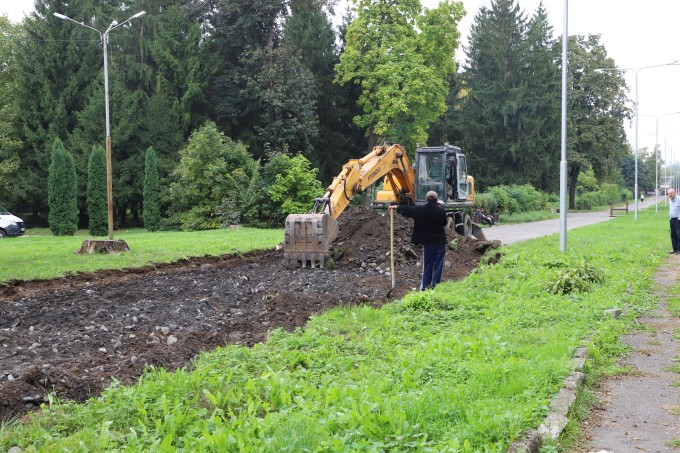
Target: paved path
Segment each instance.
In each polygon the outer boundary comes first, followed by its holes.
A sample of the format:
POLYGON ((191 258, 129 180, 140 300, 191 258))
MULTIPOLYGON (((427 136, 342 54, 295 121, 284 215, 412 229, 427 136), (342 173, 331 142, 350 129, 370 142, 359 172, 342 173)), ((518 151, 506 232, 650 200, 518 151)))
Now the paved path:
POLYGON ((676 335, 680 325, 680 319, 672 316, 666 309, 667 298, 674 297, 673 288, 680 277, 678 266, 680 258, 676 255, 669 257, 667 262, 656 273, 657 294, 660 298, 658 307, 644 317, 639 318, 639 322, 647 327, 623 337, 623 341, 631 346, 631 354, 621 361, 623 366, 630 367, 631 371, 623 375, 605 379, 595 391, 600 402, 594 409, 584 426, 588 447, 585 451, 603 453, 652 452, 656 453, 680 451, 680 419, 678 415, 678 402, 680 398, 680 390, 677 385, 678 375, 672 370, 677 366, 678 342, 676 335))
MULTIPOLYGON (((500 240, 502 244, 506 245, 538 237, 545 236, 556 233, 560 233, 560 218, 542 221, 508 225, 501 225, 483 229, 487 240, 500 240)), ((600 211, 584 213, 567 213, 567 230, 601 222, 611 219, 608 211, 600 211)), ((626 214, 632 216, 632 211, 626 214)))

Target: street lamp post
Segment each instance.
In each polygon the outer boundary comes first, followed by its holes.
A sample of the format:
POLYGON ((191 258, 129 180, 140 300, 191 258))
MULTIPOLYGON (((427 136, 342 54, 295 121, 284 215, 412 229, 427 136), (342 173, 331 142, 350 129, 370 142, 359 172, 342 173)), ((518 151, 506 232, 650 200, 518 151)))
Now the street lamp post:
POLYGON ((667 190, 668 186, 667 177, 667 168, 668 164, 667 159, 667 142, 665 138, 664 143, 664 207, 668 206, 667 205, 667 190))
MULTIPOLYGON (((656 116, 656 126, 655 147, 656 155, 655 160, 656 160, 655 164, 656 168, 656 181, 655 192, 657 197, 655 201, 656 205, 655 212, 659 213, 658 212, 658 187, 659 189, 658 180, 658 150, 660 145, 658 140, 659 124, 659 117, 680 114, 680 112, 674 112, 670 113, 662 114, 656 116)), ((666 185, 665 180, 664 183, 666 185)), ((667 187, 666 190, 667 192, 667 187)))
MULTIPOLYGON (((659 150, 660 146, 659 139, 659 118, 666 116, 675 115, 680 114, 680 112, 672 112, 658 115, 644 114, 640 114, 640 116, 650 116, 655 118, 655 126, 656 124, 655 133, 655 212, 658 213, 658 206, 659 184, 659 168, 658 170, 659 150)), ((666 184, 665 181, 665 174, 664 177, 664 184, 666 184)), ((665 154, 664 157, 665 160, 665 154)))
POLYGON ((567 82, 568 48, 568 0, 564 0, 563 5, 563 25, 562 48, 562 79, 561 92, 562 96, 561 103, 561 150, 560 173, 560 251, 565 253, 567 244, 567 141, 567 82))
POLYGON ((677 61, 664 64, 648 66, 639 68, 602 68, 598 71, 632 71, 635 75, 635 122, 634 131, 635 164, 634 187, 634 219, 638 221, 638 159, 639 151, 638 142, 639 110, 639 103, 638 99, 639 89, 639 72, 645 69, 657 68, 658 67, 678 65, 677 61))
POLYGON ((113 30, 145 14, 144 10, 119 23, 114 20, 104 32, 80 22, 62 14, 55 12, 54 16, 60 19, 70 21, 84 27, 92 30, 98 33, 103 46, 104 62, 105 105, 106 135, 106 153, 107 175, 107 196, 109 240, 113 240, 113 212, 112 189, 112 166, 111 147, 109 97, 108 68, 108 55, 107 48, 109 37, 109 33, 113 30))

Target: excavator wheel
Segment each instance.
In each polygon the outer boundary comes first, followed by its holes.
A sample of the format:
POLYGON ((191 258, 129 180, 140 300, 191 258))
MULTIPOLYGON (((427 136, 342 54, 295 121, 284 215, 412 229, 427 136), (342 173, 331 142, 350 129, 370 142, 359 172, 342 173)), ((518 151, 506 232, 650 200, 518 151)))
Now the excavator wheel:
POLYGON ((286 217, 285 226, 284 253, 284 261, 288 267, 323 267, 331 244, 338 234, 338 223, 330 214, 292 214, 286 217))
POLYGON ((471 220, 468 214, 463 212, 461 213, 454 213, 453 217, 449 217, 449 221, 448 226, 453 228, 459 235, 464 236, 471 236, 472 224, 471 220))
POLYGON ((447 227, 455 230, 459 234, 466 237, 473 237, 478 240, 486 240, 485 235, 481 226, 473 222, 469 215, 466 212, 461 214, 448 217, 447 227))

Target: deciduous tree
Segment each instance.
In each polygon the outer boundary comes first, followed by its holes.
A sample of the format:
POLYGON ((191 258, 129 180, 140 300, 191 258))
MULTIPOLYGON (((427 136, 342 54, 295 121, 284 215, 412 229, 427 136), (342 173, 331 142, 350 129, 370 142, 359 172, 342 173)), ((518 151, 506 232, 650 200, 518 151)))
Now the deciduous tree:
POLYGON ((354 121, 369 135, 369 148, 383 137, 409 145, 426 142, 428 126, 444 112, 448 86, 447 76, 456 70, 453 57, 458 44, 459 35, 457 25, 464 13, 462 3, 445 1, 433 10, 423 10, 419 0, 360 0, 356 3, 357 17, 347 28, 346 45, 340 57, 340 62, 336 67, 339 83, 353 83, 362 86, 359 101, 362 112, 354 121))
POLYGON ((568 92, 567 96, 568 108, 568 158, 569 206, 574 206, 579 173, 591 167, 601 182, 618 168, 621 158, 630 152, 625 139, 624 120, 629 117, 630 111, 626 104, 627 100, 627 87, 621 73, 615 70, 602 71, 602 69, 615 69, 615 63, 607 54, 605 47, 601 44, 599 35, 577 36, 569 37, 568 92))

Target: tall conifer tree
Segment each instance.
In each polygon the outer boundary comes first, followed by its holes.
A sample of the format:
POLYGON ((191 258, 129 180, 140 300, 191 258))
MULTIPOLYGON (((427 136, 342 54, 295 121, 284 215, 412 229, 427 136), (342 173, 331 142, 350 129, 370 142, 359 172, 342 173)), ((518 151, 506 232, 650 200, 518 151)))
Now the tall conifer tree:
POLYGON ((16 190, 23 191, 23 184, 15 184, 16 180, 15 176, 20 164, 19 153, 23 143, 19 140, 18 126, 19 113, 16 92, 17 77, 14 60, 16 53, 17 41, 20 35, 20 27, 11 23, 6 17, 0 15, 0 159, 0 197, 8 202, 8 198, 16 190))
POLYGON ((294 49, 282 47, 282 32, 287 12, 288 2, 284 0, 268 0, 260 2, 253 2, 246 0, 219 0, 217 8, 211 8, 204 13, 212 32, 212 42, 221 64, 213 85, 213 100, 218 122, 228 135, 248 145, 251 153, 257 157, 264 157, 267 147, 282 149, 288 146, 292 151, 310 153, 313 141, 318 133, 318 121, 316 115, 316 95, 313 78, 309 70, 301 63, 299 53, 294 49))
MULTIPOLYGON (((57 137, 65 141, 77 122, 77 115, 86 103, 90 85, 102 75, 102 55, 99 36, 92 31, 52 16, 55 11, 92 25, 91 18, 99 16, 100 11, 94 3, 86 0, 63 1, 57 0, 35 2, 35 12, 23 22, 24 33, 19 42, 16 58, 17 82, 16 92, 20 111, 21 138, 24 143, 18 177, 26 189, 19 204, 18 210, 45 218, 47 213, 47 188, 44 182, 47 178, 47 170, 50 164, 50 148, 57 137)), ((103 109, 100 126, 103 130, 103 109)), ((86 158, 81 169, 84 175, 86 158)), ((91 142, 86 149, 91 149, 91 142)))
POLYGON ((108 202, 106 164, 106 153, 103 147, 99 146, 94 146, 91 151, 88 163, 87 184, 87 202, 88 224, 90 234, 97 236, 105 236, 108 232, 108 202))
POLYGON ((48 218, 50 229, 54 235, 73 235, 77 230, 78 213, 77 202, 77 179, 74 160, 71 154, 65 149, 61 140, 55 139, 52 146, 51 161, 48 172, 48 194, 49 214, 48 218))
POLYGON ((492 0, 489 8, 481 7, 472 26, 465 77, 467 92, 462 110, 464 141, 470 163, 481 186, 520 182, 521 167, 517 158, 523 154, 522 126, 527 119, 525 77, 526 72, 525 63, 528 50, 526 35, 526 19, 515 0, 492 0))
POLYGON ((144 177, 143 206, 143 218, 145 228, 150 231, 156 231, 160 229, 161 223, 161 217, 159 195, 159 188, 158 165, 157 157, 154 149, 151 147, 146 150, 144 177))
POLYGON ((535 188, 550 192, 558 192, 561 127, 561 84, 559 66, 555 64, 555 41, 553 37, 553 30, 548 21, 547 12, 542 1, 529 22, 527 32, 527 50, 524 80, 525 78, 524 113, 526 118, 521 125, 521 133, 518 138, 522 152, 517 155, 516 159, 518 166, 517 183, 531 183, 535 188))

